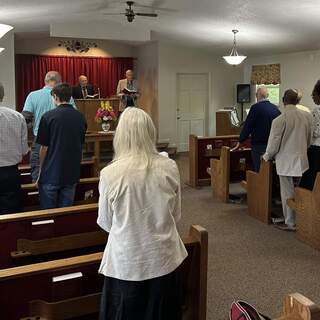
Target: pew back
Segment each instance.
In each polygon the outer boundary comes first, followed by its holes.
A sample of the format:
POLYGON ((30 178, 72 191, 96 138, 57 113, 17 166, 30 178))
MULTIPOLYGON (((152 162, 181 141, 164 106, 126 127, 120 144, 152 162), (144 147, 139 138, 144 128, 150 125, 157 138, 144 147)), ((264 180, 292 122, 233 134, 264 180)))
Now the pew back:
MULTIPOLYGON (((82 160, 81 165, 80 178, 88 178, 93 177, 95 176, 95 172, 96 158, 94 157, 90 160, 82 160)), ((21 184, 30 184, 32 183, 31 172, 31 166, 28 164, 23 164, 19 165, 19 170, 21 178, 21 184)))
MULTIPOLYGON (((16 320, 26 317, 50 320, 74 319, 98 319, 98 315, 103 277, 97 273, 102 256, 102 252, 93 254, 31 265, 2 270, 0 270, 0 295, 1 315, 8 320, 16 320)), ((183 294, 182 304, 183 320, 206 320, 207 285, 208 241, 208 235, 205 229, 199 226, 191 226, 189 235, 184 242, 189 255, 179 269, 179 276, 183 294)))
POLYGON ((0 254, 0 269, 12 267, 18 265, 32 263, 36 261, 42 261, 71 255, 77 250, 99 246, 99 251, 106 242, 106 236, 100 229, 96 223, 97 217, 98 203, 71 207, 4 215, 0 215, 0 243, 2 243, 0 254))
MULTIPOLYGON (((88 178, 80 179, 79 183, 77 184, 75 196, 75 205, 97 202, 99 196, 98 191, 99 177, 88 178)), ((27 184, 22 186, 22 192, 24 208, 24 212, 25 211, 39 210, 39 192, 35 184, 27 184)))
MULTIPOLYGON (((189 182, 192 187, 196 187, 210 184, 210 177, 206 169, 210 166, 210 159, 220 157, 221 147, 226 146, 232 148, 238 143, 239 137, 238 135, 223 136, 211 137, 199 137, 194 135, 190 135, 189 138, 189 177, 189 182)), ((250 142, 248 141, 245 146, 250 148, 250 142)))

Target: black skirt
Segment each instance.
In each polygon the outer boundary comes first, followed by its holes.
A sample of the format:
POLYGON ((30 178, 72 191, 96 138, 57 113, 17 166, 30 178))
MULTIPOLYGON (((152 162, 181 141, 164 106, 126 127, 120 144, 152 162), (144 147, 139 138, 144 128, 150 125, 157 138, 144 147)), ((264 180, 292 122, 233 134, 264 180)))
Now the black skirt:
POLYGON ((309 169, 304 173, 300 182, 299 186, 302 188, 308 189, 309 190, 313 190, 313 188, 317 174, 320 170, 320 147, 313 145, 309 147, 308 152, 309 169))
POLYGON ((167 275, 144 281, 126 281, 108 277, 105 277, 101 303, 100 312, 100 320, 181 320, 181 300, 180 287, 178 281, 177 270, 167 275))

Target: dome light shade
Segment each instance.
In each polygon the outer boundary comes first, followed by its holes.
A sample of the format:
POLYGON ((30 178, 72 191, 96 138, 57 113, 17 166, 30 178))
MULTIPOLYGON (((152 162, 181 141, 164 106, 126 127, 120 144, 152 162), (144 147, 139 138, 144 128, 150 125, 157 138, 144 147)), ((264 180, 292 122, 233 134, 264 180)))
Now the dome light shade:
POLYGON ((237 55, 233 56, 229 55, 231 56, 225 56, 223 57, 226 62, 231 65, 238 65, 242 63, 247 57, 245 56, 241 56, 237 55))
POLYGON ((13 29, 13 27, 9 25, 4 24, 0 24, 0 38, 1 38, 8 32, 13 29))
POLYGON ((236 46, 236 34, 240 31, 236 30, 232 30, 232 31, 234 35, 234 39, 233 46, 231 52, 229 56, 223 56, 224 59, 228 64, 233 65, 238 65, 242 63, 247 57, 238 54, 236 46))
POLYGON ((4 48, 0 48, 0 53, 4 51, 6 49, 4 48))

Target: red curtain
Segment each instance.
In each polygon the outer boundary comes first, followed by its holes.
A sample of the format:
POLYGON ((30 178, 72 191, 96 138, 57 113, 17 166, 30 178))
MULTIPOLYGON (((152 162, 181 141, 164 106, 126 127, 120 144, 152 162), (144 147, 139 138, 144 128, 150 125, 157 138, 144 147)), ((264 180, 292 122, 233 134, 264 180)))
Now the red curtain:
POLYGON ((17 54, 15 63, 16 67, 16 82, 17 110, 22 111, 24 103, 27 96, 31 91, 39 89, 44 86, 44 78, 46 73, 52 69, 61 73, 63 81, 75 85, 78 81, 79 75, 83 74, 88 77, 89 83, 93 84, 96 88, 100 88, 101 97, 109 97, 116 94, 116 89, 119 79, 123 78, 126 70, 133 68, 134 58, 113 58, 91 57, 46 56, 23 54, 17 54))

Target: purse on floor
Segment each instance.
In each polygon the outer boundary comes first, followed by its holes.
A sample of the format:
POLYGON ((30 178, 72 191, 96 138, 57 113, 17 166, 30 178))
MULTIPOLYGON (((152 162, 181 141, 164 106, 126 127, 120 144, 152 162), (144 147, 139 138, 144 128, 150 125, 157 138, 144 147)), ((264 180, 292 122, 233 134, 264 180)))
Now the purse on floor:
POLYGON ((243 301, 236 301, 231 304, 231 307, 229 315, 229 320, 271 320, 271 319, 259 313, 254 307, 247 303, 243 301))

